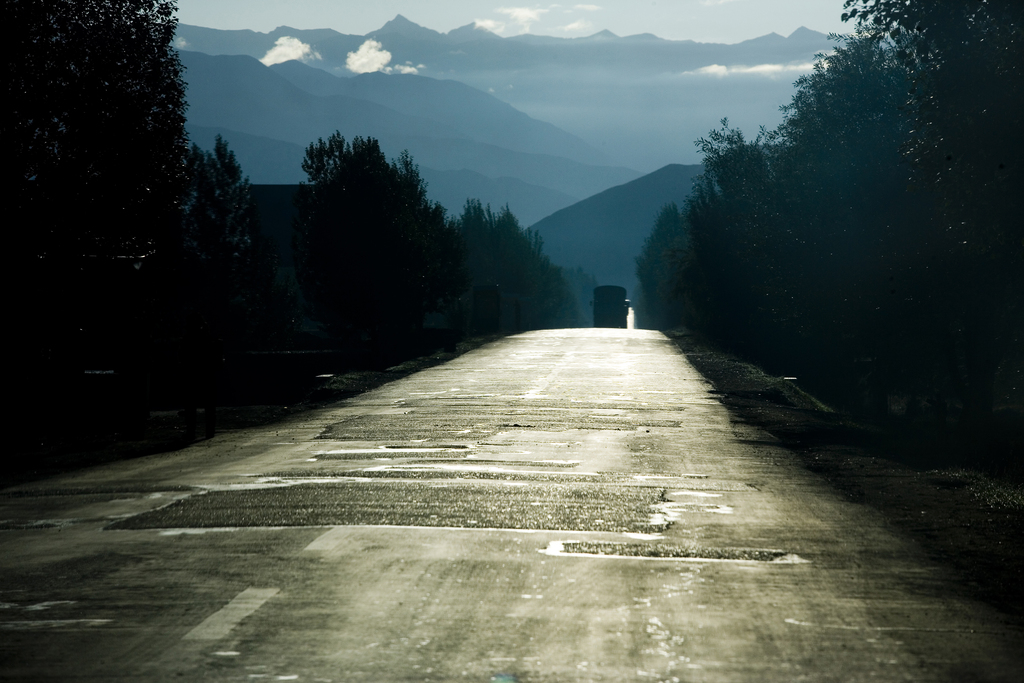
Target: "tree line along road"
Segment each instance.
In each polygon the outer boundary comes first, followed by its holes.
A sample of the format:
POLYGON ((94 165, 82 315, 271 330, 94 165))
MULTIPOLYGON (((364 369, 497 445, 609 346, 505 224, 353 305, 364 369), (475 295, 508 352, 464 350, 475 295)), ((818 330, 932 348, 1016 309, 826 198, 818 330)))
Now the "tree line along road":
POLYGON ((1015 681, 1024 671, 1023 634, 1010 618, 962 596, 955 580, 869 510, 843 499, 764 432, 733 420, 675 345, 658 332, 608 329, 534 331, 499 340, 451 361, 324 409, 299 414, 275 425, 231 432, 178 451, 98 467, 0 491, 0 679, 16 681, 64 680, 535 681, 1015 681))

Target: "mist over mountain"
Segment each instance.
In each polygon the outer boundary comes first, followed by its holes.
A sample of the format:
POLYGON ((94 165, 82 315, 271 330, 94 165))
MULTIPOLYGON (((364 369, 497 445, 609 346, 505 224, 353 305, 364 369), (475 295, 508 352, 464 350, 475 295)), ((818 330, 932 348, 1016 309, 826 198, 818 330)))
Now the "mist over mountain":
MULTIPOLYGON (((460 214, 468 198, 478 199, 484 204, 496 208, 508 205, 524 225, 529 225, 577 201, 577 197, 510 177, 491 178, 472 170, 438 170, 420 165, 421 178, 426 182, 429 198, 440 203, 453 215, 460 214)), ((229 141, 230 147, 244 171, 256 185, 296 185, 307 180, 300 166, 306 150, 299 145, 222 128, 189 125, 187 129, 191 141, 204 149, 213 149, 217 134, 229 141)))
POLYGON ((477 141, 521 152, 559 156, 586 164, 613 165, 609 158, 577 137, 548 123, 534 119, 493 96, 454 80, 440 80, 412 74, 386 74, 378 72, 362 74, 349 78, 340 78, 296 60, 292 60, 269 67, 306 92, 320 96, 340 95, 376 103, 407 115, 428 119, 453 128, 477 141))
POLYGON ((531 226, 543 237, 545 251, 555 263, 572 268, 578 266, 595 275, 599 285, 617 285, 626 287, 630 296, 636 296, 635 262, 661 208, 672 201, 681 206, 690 193, 696 177, 703 172, 703 166, 673 164, 625 184, 607 190, 556 212, 531 226))
POLYGON ((188 86, 188 128, 195 142, 208 149, 216 132, 226 138, 254 183, 294 183, 306 179, 300 167, 306 145, 337 130, 347 137, 376 137, 390 158, 407 149, 437 190, 443 189, 445 207, 461 206, 470 195, 485 201, 506 201, 526 220, 538 220, 544 213, 640 175, 632 169, 584 162, 602 160, 602 155, 568 133, 527 116, 487 94, 458 83, 410 75, 367 74, 345 80, 295 62, 268 67, 245 55, 211 55, 181 50, 188 86), (452 185, 456 176, 439 174, 445 171, 472 172, 459 177, 472 180, 471 187, 461 191, 452 185), (489 191, 483 196, 470 193, 483 188, 489 191), (377 102, 393 103, 400 111, 377 102))
POLYGON ((825 35, 802 27, 786 38, 774 33, 732 45, 665 40, 650 34, 620 37, 606 31, 582 39, 526 35, 504 38, 469 25, 443 34, 399 17, 365 36, 346 35, 329 29, 301 30, 283 26, 270 32, 222 31, 179 24, 178 41, 183 48, 214 54, 243 54, 262 59, 281 37, 291 37, 309 46, 308 65, 341 77, 355 76, 346 66, 350 53, 356 53, 370 38, 379 44, 380 70, 413 70, 420 76, 457 81, 488 93, 537 120, 547 122, 585 141, 615 164, 649 172, 670 163, 694 163, 700 160, 693 142, 708 133, 724 116, 741 129, 754 131, 761 125, 772 127, 782 120, 778 108, 791 99, 794 79, 808 71, 816 53, 829 51, 833 45, 825 35))
POLYGON ((467 199, 479 199, 483 205, 489 205, 494 209, 508 205, 523 226, 528 226, 577 201, 573 196, 544 187, 525 182, 517 178, 505 177, 491 178, 471 170, 439 170, 421 167, 421 175, 426 182, 429 198, 443 205, 451 214, 459 215, 464 207, 467 199))
POLYGON ((816 55, 833 47, 827 36, 802 27, 787 37, 771 34, 732 45, 663 40, 651 34, 621 37, 606 31, 584 38, 571 39, 524 35, 508 38, 467 26, 442 34, 399 17, 363 37, 325 29, 311 31, 280 27, 271 32, 223 31, 179 24, 177 37, 189 85, 189 129, 194 139, 211 141, 217 131, 227 138, 255 183, 293 183, 305 179, 298 167, 306 144, 337 129, 347 136, 375 136, 390 157, 407 148, 421 168, 430 196, 457 213, 471 196, 496 208, 507 203, 523 224, 536 227, 553 262, 594 272, 602 284, 622 284, 634 290, 634 262, 660 208, 667 202, 683 203, 701 167, 679 163, 700 161, 694 143, 727 116, 733 126, 752 131, 781 121, 780 106, 791 101, 794 79, 808 71, 816 55), (267 55, 280 41, 302 49, 289 60, 267 55))
POLYGON ((195 144, 206 150, 213 150, 216 136, 220 135, 229 145, 245 174, 256 184, 297 184, 307 180, 306 175, 301 169, 301 163, 306 149, 299 144, 241 132, 219 126, 207 126, 197 125, 190 122, 185 125, 191 143, 195 144))

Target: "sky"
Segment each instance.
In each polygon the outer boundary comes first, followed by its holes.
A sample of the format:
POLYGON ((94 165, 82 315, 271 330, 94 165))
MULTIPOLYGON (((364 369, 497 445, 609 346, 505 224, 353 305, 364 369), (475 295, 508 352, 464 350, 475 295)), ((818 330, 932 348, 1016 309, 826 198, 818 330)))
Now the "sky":
POLYGON ((514 0, 178 0, 178 18, 181 23, 220 29, 249 29, 266 33, 283 24, 298 29, 330 28, 346 34, 363 35, 377 29, 399 14, 422 26, 444 32, 472 23, 506 37, 525 33, 564 37, 580 37, 607 30, 621 36, 650 32, 664 39, 705 42, 736 43, 773 32, 786 36, 802 26, 824 33, 848 33, 852 26, 841 21, 843 0, 591 0, 587 3, 527 4, 514 0))

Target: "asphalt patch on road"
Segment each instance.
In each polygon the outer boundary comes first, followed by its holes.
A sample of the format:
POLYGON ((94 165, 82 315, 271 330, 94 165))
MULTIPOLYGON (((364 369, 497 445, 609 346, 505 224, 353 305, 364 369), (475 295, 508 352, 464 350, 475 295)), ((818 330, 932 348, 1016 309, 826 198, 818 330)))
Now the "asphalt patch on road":
POLYGON ((680 545, 573 541, 561 543, 561 552, 567 554, 578 554, 625 557, 672 559, 717 560, 776 562, 792 556, 784 550, 747 548, 714 548, 695 545, 680 545))
POLYGON ((209 492, 184 499, 157 510, 145 512, 109 525, 107 529, 209 528, 366 525, 632 532, 651 533, 665 530, 670 523, 653 520, 656 504, 665 502, 664 489, 657 487, 545 483, 528 485, 480 483, 369 482, 328 484, 314 483, 209 492))
POLYGON ((504 410, 495 410, 493 414, 482 414, 479 408, 459 410, 450 406, 444 408, 416 406, 414 410, 417 420, 403 420, 401 415, 357 415, 327 426, 318 436, 317 440, 338 441, 384 441, 401 442, 424 438, 423 423, 429 423, 434 434, 455 433, 465 429, 467 424, 474 424, 474 437, 487 437, 505 431, 523 429, 559 433, 573 431, 634 431, 639 428, 678 428, 682 420, 654 420, 649 413, 630 413, 619 415, 593 415, 580 408, 556 409, 529 415, 527 419, 509 422, 504 410))
POLYGON ((332 475, 366 479, 464 480, 478 480, 524 482, 548 482, 584 484, 589 483, 611 483, 617 480, 595 475, 581 475, 583 474, 515 471, 508 470, 494 471, 463 469, 420 468, 396 466, 387 469, 353 470, 332 475))
MULTIPOLYGON (((273 472, 259 475, 262 479, 331 479, 336 478, 359 479, 448 480, 472 480, 530 482, 548 482, 566 484, 600 484, 668 488, 691 491, 734 492, 749 492, 758 490, 754 486, 739 482, 710 480, 701 477, 681 475, 677 477, 655 477, 639 478, 632 474, 603 472, 590 474, 580 474, 569 472, 539 472, 506 470, 496 471, 465 469, 457 467, 416 466, 411 463, 394 464, 369 468, 347 469, 306 468, 273 472)), ((466 461, 466 465, 480 461, 466 461)))
POLYGON ((429 458, 410 461, 408 465, 429 465, 444 461, 446 464, 465 465, 507 466, 522 467, 561 468, 578 468, 582 461, 558 461, 554 460, 540 461, 507 460, 499 459, 465 458, 454 463, 450 460, 429 458))
POLYGON ((311 454, 319 461, 340 460, 370 461, 375 460, 404 460, 416 455, 427 453, 433 458, 447 460, 457 460, 466 458, 465 451, 450 452, 434 451, 427 449, 409 450, 405 452, 390 450, 355 449, 348 451, 339 449, 330 451, 315 451, 311 454))

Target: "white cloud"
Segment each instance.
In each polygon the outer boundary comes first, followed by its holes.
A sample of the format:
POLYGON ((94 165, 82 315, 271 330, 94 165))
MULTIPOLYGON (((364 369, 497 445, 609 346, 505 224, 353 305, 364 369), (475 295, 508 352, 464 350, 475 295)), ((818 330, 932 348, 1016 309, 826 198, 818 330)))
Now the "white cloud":
POLYGON ((476 19, 474 22, 474 28, 478 30, 484 30, 496 33, 499 33, 503 31, 505 27, 505 23, 489 19, 476 19))
POLYGON ((813 63, 798 63, 794 64, 763 64, 751 66, 733 66, 729 67, 716 64, 709 65, 695 70, 683 72, 683 75, 701 75, 721 78, 731 75, 754 75, 765 76, 773 78, 796 73, 805 73, 813 70, 813 63))
POLYGON ((599 6, 590 4, 578 4, 573 7, 577 10, 590 11, 597 11, 603 9, 599 6))
POLYGON ((288 36, 282 36, 260 61, 267 66, 293 60, 309 61, 321 59, 321 55, 312 49, 310 45, 302 42, 296 38, 288 36))
POLYGON ((763 64, 750 67, 738 67, 736 73, 744 73, 771 76, 775 76, 797 72, 812 72, 814 67, 813 63, 802 63, 800 64, 789 64, 785 65, 779 64, 763 64))
POLYGON ((348 70, 358 74, 365 73, 382 72, 388 74, 396 73, 405 74, 418 74, 420 69, 425 68, 424 64, 414 65, 410 62, 393 67, 389 65, 392 57, 391 53, 383 49, 382 43, 368 38, 357 51, 348 53, 346 61, 346 66, 348 70))
POLYGON ((542 15, 548 13, 549 9, 517 7, 503 7, 496 10, 497 13, 507 15, 510 21, 520 26, 521 33, 527 33, 533 24, 540 21, 542 15))
POLYGON ((587 31, 593 28, 593 24, 586 20, 581 19, 573 22, 565 26, 560 27, 560 30, 568 32, 582 32, 587 31))
POLYGON ((355 73, 369 73, 386 70, 392 56, 390 52, 384 50, 381 43, 368 38, 355 52, 347 53, 346 68, 355 73))
POLYGON ((722 77, 728 75, 729 71, 728 67, 716 64, 712 64, 695 70, 683 72, 683 75, 708 75, 722 77))
POLYGON ((185 38, 179 35, 174 42, 175 47, 179 49, 185 49, 189 47, 189 44, 185 38))

